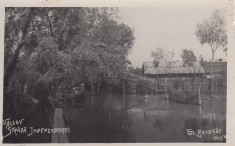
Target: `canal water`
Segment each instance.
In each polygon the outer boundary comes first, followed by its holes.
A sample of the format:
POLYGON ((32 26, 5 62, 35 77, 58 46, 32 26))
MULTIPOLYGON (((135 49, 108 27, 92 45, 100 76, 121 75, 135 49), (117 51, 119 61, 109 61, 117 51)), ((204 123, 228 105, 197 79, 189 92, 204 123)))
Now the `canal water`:
POLYGON ((94 97, 86 96, 86 102, 82 103, 72 104, 63 110, 66 126, 69 126, 70 130, 69 137, 70 142, 75 143, 123 143, 142 142, 146 143, 161 142, 226 142, 226 101, 220 100, 202 100, 202 106, 178 103, 167 100, 164 95, 148 95, 132 94, 124 96, 120 94, 105 94, 98 94, 94 97), (194 136, 192 131, 196 134, 194 136))

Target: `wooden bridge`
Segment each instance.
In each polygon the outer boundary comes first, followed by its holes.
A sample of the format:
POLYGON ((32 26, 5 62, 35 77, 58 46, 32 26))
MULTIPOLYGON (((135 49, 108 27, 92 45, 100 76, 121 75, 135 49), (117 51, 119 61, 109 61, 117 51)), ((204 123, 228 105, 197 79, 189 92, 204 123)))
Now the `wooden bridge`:
MULTIPOLYGON (((54 116, 54 120, 53 129, 58 128, 65 128, 64 118, 63 117, 62 108, 55 108, 54 116)), ((65 133, 66 134, 58 133, 54 133, 53 132, 52 137, 51 143, 69 143, 68 135, 65 133)))
POLYGON ((138 85, 142 85, 140 86, 145 87, 149 89, 153 90, 157 92, 163 92, 161 91, 166 92, 167 90, 167 83, 165 78, 165 81, 160 83, 160 82, 154 79, 152 79, 136 74, 130 72, 124 71, 122 75, 122 78, 127 81, 133 83, 134 83, 138 85))

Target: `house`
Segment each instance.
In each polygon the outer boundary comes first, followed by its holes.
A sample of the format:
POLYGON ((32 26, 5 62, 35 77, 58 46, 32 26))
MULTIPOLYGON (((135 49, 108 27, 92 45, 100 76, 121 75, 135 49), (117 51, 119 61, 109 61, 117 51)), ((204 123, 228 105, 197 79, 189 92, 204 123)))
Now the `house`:
MULTIPOLYGON (((212 71, 215 76, 226 75, 227 73, 227 62, 224 62, 220 61, 218 62, 213 62, 213 66, 212 71)), ((210 76, 210 72, 211 62, 204 62, 203 65, 202 65, 205 72, 206 77, 207 76, 210 76)))
POLYGON ((202 77, 205 72, 204 68, 201 66, 199 62, 195 62, 193 66, 189 66, 184 64, 184 62, 180 61, 172 61, 172 62, 165 63, 167 62, 160 62, 157 66, 152 62, 144 62, 143 65, 143 75, 147 77, 156 78, 173 78, 177 77, 186 78, 198 76, 196 77, 202 77))

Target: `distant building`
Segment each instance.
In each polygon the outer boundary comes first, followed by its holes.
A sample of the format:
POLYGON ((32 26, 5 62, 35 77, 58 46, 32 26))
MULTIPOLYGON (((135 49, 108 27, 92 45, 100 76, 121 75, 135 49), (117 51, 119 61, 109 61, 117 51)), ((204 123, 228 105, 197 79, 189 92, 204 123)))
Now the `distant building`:
MULTIPOLYGON (((227 73, 227 62, 224 62, 220 61, 218 62, 214 62, 213 65, 212 71, 215 76, 222 75, 226 75, 227 73)), ((202 66, 203 66, 205 73, 207 76, 211 74, 210 73, 211 62, 204 62, 202 66)))
MULTIPOLYGON (((173 61, 175 62, 171 62, 171 66, 169 66, 169 64, 162 62, 161 62, 156 66, 152 63, 154 62, 144 62, 143 65, 143 75, 147 77, 156 78, 172 78, 179 77, 183 78, 198 77, 209 77, 210 75, 210 68, 211 62, 204 62, 201 66, 200 62, 196 62, 193 67, 188 66, 183 63, 185 62, 179 61, 173 61)), ((227 62, 223 62, 221 61, 219 62, 214 62, 213 65, 213 73, 215 76, 226 75, 227 73, 227 62)))
POLYGON ((195 76, 200 77, 202 77, 205 73, 204 69, 200 64, 199 62, 194 63, 194 66, 192 67, 189 66, 184 64, 184 62, 180 61, 174 61, 169 64, 164 62, 160 62, 156 67, 153 63, 154 62, 144 62, 143 65, 143 74, 148 77, 159 78, 170 78, 179 77, 186 78, 195 76))

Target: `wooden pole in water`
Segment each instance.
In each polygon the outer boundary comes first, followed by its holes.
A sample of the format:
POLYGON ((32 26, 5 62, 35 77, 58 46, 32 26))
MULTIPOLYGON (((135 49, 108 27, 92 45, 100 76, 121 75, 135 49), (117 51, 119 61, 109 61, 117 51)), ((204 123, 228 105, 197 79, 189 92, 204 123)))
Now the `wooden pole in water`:
POLYGON ((124 108, 125 106, 125 95, 126 91, 125 90, 126 86, 125 88, 125 81, 126 81, 124 77, 123 82, 123 92, 124 100, 123 98, 124 102, 124 108))
POLYGON ((199 85, 199 91, 198 96, 199 100, 198 98, 199 102, 200 107, 201 105, 201 98, 200 94, 201 82, 199 85))
POLYGON ((49 96, 50 101, 54 110, 55 110, 55 107, 53 102, 52 101, 51 96, 49 96))
POLYGON ((201 122, 202 116, 202 112, 201 99, 200 93, 201 83, 199 85, 199 97, 198 95, 199 101, 199 113, 200 121, 200 125, 199 125, 201 129, 201 122))
POLYGON ((157 78, 156 89, 158 95, 158 86, 159 82, 158 73, 157 75, 157 78))
POLYGON ((166 87, 165 91, 166 89, 165 93, 168 100, 169 98, 168 99, 167 89, 168 91, 167 86, 167 81, 165 77, 165 89, 166 87))

